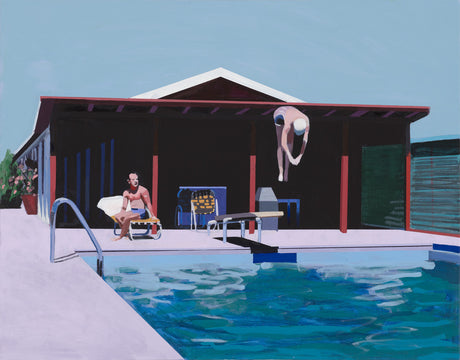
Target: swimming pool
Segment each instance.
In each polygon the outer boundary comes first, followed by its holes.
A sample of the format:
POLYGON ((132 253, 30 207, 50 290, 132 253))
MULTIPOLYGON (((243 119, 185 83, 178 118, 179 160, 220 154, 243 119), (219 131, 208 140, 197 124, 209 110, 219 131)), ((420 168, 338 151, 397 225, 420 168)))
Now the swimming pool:
MULTIPOLYGON (((458 266, 442 262, 429 262, 427 251, 412 251, 322 252, 297 254, 297 263, 270 263, 254 264, 252 255, 213 255, 111 256, 105 258, 105 280, 121 296, 186 359, 446 359, 459 358, 459 303, 458 266)), ((86 261, 95 268, 94 257, 85 257, 86 261)))

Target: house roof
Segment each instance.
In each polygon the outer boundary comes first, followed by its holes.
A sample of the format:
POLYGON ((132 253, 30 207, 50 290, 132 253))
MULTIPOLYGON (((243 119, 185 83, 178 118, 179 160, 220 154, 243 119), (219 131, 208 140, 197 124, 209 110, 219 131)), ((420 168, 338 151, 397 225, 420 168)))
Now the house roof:
POLYGON ((255 82, 222 68, 218 68, 209 72, 189 78, 153 91, 141 94, 131 98, 95 98, 73 97, 41 97, 33 132, 29 138, 16 152, 15 159, 22 155, 41 133, 47 129, 50 123, 52 113, 57 109, 64 107, 66 111, 91 112, 141 113, 152 114, 167 108, 175 108, 183 116, 187 116, 196 110, 215 116, 223 112, 238 116, 261 116, 269 118, 277 107, 291 105, 317 119, 329 120, 333 118, 346 119, 376 117, 384 120, 397 119, 413 122, 428 115, 431 108, 420 106, 366 105, 344 104, 329 104, 307 103, 255 82))
POLYGON ((205 100, 159 99, 107 98, 52 97, 51 97, 43 96, 41 101, 34 132, 36 134, 40 134, 48 127, 52 113, 56 108, 60 111, 67 111, 84 113, 103 112, 110 112, 122 114, 136 113, 153 114, 163 109, 173 108, 184 117, 198 109, 201 114, 207 113, 211 116, 217 116, 222 112, 238 116, 259 116, 271 118, 273 111, 280 106, 293 106, 315 119, 326 119, 338 118, 342 120, 362 118, 380 118, 384 120, 397 119, 413 122, 428 115, 430 108, 418 106, 359 105, 351 104, 326 104, 295 102, 239 101, 205 100))
MULTIPOLYGON (((201 87, 212 82, 216 82, 218 79, 222 79, 252 90, 258 93, 263 94, 271 98, 272 101, 297 102, 304 102, 304 101, 264 85, 230 71, 221 67, 216 69, 188 78, 166 86, 147 92, 131 97, 137 99, 153 99, 172 98, 177 99, 180 94, 187 90, 201 86, 201 87)), ((189 99, 193 98, 188 92, 187 97, 189 99)), ((218 99, 213 99, 207 96, 207 100, 216 100, 218 99)), ((230 100, 231 98, 227 96, 226 100, 230 100)), ((232 99, 233 100, 241 100, 239 99, 232 99)), ((266 98, 265 100, 270 100, 266 98)))

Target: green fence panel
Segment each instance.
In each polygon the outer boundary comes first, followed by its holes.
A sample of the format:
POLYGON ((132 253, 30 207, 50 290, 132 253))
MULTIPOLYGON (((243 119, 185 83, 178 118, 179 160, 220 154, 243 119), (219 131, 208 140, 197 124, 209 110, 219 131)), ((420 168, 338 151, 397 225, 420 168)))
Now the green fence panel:
POLYGON ((380 146, 365 146, 362 148, 361 195, 361 221, 363 225, 396 229, 404 229, 405 225, 405 162, 404 149, 403 145, 384 145, 380 146))

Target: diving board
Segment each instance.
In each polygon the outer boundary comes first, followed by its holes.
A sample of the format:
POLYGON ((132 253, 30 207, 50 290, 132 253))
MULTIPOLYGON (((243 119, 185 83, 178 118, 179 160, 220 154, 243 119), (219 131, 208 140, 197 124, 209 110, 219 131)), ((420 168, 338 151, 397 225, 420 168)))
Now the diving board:
POLYGON ((220 215, 216 216, 215 219, 208 222, 207 227, 208 235, 210 234, 210 230, 211 226, 217 226, 222 223, 223 227, 223 242, 227 242, 227 225, 230 223, 239 223, 241 230, 241 237, 244 237, 245 233, 245 225, 247 221, 257 221, 258 238, 258 242, 261 243, 261 232, 262 228, 261 226, 262 220, 260 219, 265 218, 281 217, 285 214, 281 211, 263 211, 261 212, 253 212, 239 213, 220 215))

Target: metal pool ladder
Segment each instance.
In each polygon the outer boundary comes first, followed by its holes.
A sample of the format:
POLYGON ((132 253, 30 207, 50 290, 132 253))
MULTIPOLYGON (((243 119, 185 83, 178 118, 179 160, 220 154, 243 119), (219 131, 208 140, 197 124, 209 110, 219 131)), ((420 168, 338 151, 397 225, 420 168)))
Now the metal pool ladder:
POLYGON ((55 200, 53 204, 52 209, 50 215, 50 262, 53 263, 55 262, 55 238, 56 218, 56 214, 58 209, 60 205, 64 204, 68 204, 73 210, 81 223, 87 232, 92 242, 96 249, 97 253, 97 271, 98 275, 103 276, 103 256, 102 249, 88 225, 85 219, 80 211, 74 202, 66 198, 62 197, 55 200))

